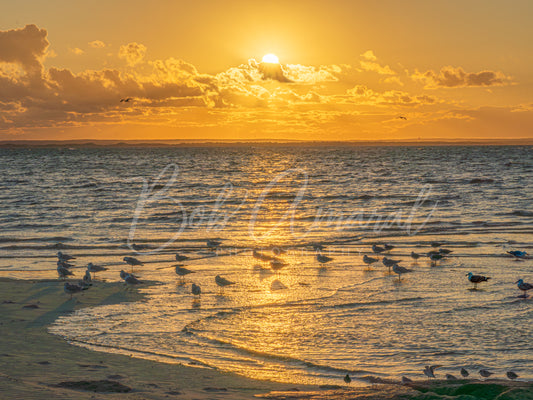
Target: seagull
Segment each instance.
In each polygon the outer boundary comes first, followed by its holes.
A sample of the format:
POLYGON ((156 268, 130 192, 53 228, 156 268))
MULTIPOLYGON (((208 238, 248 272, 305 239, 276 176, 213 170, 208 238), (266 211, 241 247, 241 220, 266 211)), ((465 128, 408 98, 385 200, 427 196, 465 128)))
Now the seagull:
POLYGON ((178 276, 183 280, 186 275, 193 273, 195 273, 195 271, 190 270, 181 266, 182 265, 175 265, 175 271, 178 276))
POLYGON ((370 269, 370 265, 380 260, 377 258, 370 257, 366 255, 364 255, 363 258, 363 262, 368 265, 368 269, 370 269))
POLYGON ((200 296, 201 292, 201 290, 200 286, 193 283, 191 289, 192 294, 196 296, 200 296))
POLYGON ((230 281, 225 278, 220 276, 221 275, 217 275, 215 278, 215 281, 218 286, 222 288, 223 288, 226 286, 232 285, 236 283, 231 281, 230 281))
POLYGON ((510 380, 514 380, 518 378, 518 375, 512 371, 508 371, 507 373, 506 371, 506 375, 510 380))
POLYGON ((283 260, 275 258, 274 258, 270 261, 270 265, 273 270, 278 270, 282 268, 288 264, 283 261, 283 260))
POLYGON ((464 368, 461 368, 460 372, 462 376, 463 377, 465 378, 469 376, 469 372, 464 368))
POLYGON ((132 273, 133 271, 133 267, 138 265, 139 266, 143 266, 144 264, 139 260, 133 257, 124 257, 123 260, 125 262, 132 267, 132 273))
POLYGON ((445 376, 447 380, 457 380, 457 377, 453 376, 455 375, 450 374, 446 374, 446 376, 445 376))
POLYGON ((524 251, 514 250, 512 251, 507 251, 507 253, 515 257, 516 260, 521 259, 525 259, 528 254, 528 253, 524 251))
POLYGON ((60 260, 57 261, 57 266, 60 266, 64 268, 68 269, 74 266, 75 265, 70 264, 67 262, 60 260))
POLYGON ((406 274, 404 273, 412 272, 412 270, 398 265, 399 264, 393 264, 392 269, 399 277, 399 282, 401 279, 401 274, 406 274))
POLYGON ((438 242, 433 242, 429 245, 431 245, 431 247, 437 248, 442 246, 442 243, 438 242))
POLYGON ((351 379, 349 375, 350 374, 346 374, 344 378, 343 377, 344 382, 348 384, 351 383, 352 380, 351 379))
POLYGON ((390 259, 386 257, 384 257, 382 261, 383 265, 387 267, 388 267, 390 273, 391 267, 392 267, 396 264, 397 264, 402 261, 400 260, 396 260, 390 259))
POLYGON ((524 293, 522 296, 522 297, 527 298, 528 296, 527 291, 533 289, 533 285, 530 284, 525 282, 521 279, 514 283, 516 283, 518 287, 521 291, 524 291, 524 293))
POLYGON ((487 370, 483 369, 479 371, 479 373, 482 377, 486 378, 490 377, 493 373, 492 373, 487 370))
POLYGON ((91 274, 90 274, 89 270, 86 270, 86 272, 84 276, 83 277, 83 282, 87 284, 90 284, 92 280, 91 278, 91 274))
POLYGON ((377 245, 373 245, 372 248, 372 250, 375 254, 379 254, 387 250, 383 247, 377 245))
POLYGON ((439 253, 443 255, 447 255, 453 252, 453 251, 448 249, 442 248, 441 247, 438 251, 439 253))
POLYGON ((398 119, 407 120, 407 117, 406 117, 402 115, 401 115, 396 118, 398 119))
POLYGON ((317 261, 320 263, 326 263, 333 260, 333 258, 323 255, 319 253, 316 256, 317 261))
POLYGON ((417 260, 421 257, 421 255, 412 251, 411 254, 411 258, 416 261, 417 260))
POLYGON ((406 384, 414 382, 411 379, 404 376, 402 376, 401 381, 402 384, 406 384))
POLYGON ((120 99, 120 102, 129 102, 133 99, 129 97, 128 98, 124 98, 120 99))
POLYGON ((467 274, 468 278, 468 280, 474 284, 474 289, 477 289, 477 284, 481 283, 482 282, 487 281, 492 278, 479 275, 473 275, 472 271, 467 274))
POLYGON ((221 243, 220 241, 214 240, 207 240, 206 243, 207 247, 213 249, 218 247, 221 243))
POLYGON ((88 263, 87 267, 87 271, 93 273, 93 278, 95 278, 96 273, 99 272, 108 270, 108 268, 92 264, 93 263, 88 263))
POLYGON ((58 259, 61 261, 66 261, 64 262, 71 260, 76 259, 76 257, 71 256, 67 254, 63 254, 60 250, 57 254, 58 259))
POLYGON ((120 278, 124 280, 129 274, 127 273, 123 270, 121 270, 120 273, 120 278))
POLYGON ((425 366, 424 371, 423 369, 424 376, 425 374, 428 378, 435 378, 434 371, 436 369, 440 367, 440 365, 436 365, 432 366, 425 366))
POLYGON ((431 261, 431 265, 436 266, 438 261, 439 261, 444 258, 444 255, 443 255, 439 253, 429 253, 429 257, 431 261))
POLYGON ((390 244, 384 244, 384 246, 383 246, 386 251, 389 251, 393 249, 394 247, 395 249, 395 246, 390 244))
POLYGON ((73 272, 72 272, 66 268, 62 267, 58 262, 57 270, 59 277, 64 279, 68 276, 70 276, 74 275, 73 272))
POLYGON ((179 253, 175 255, 175 257, 176 261, 180 262, 189 259, 189 257, 184 255, 180 255, 179 253))
POLYGON ((142 282, 135 277, 135 276, 131 274, 127 274, 125 278, 124 279, 126 284, 128 285, 132 285, 141 284, 142 282))
POLYGON ((72 284, 68 282, 65 282, 64 287, 64 289, 65 293, 70 294, 70 299, 72 299, 73 295, 87 289, 88 288, 84 288, 76 284, 72 284))

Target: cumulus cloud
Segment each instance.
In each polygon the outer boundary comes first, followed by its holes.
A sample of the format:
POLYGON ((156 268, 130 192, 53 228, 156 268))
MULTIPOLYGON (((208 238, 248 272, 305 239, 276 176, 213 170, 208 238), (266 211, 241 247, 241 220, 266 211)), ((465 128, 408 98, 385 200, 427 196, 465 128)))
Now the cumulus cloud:
POLYGON ((418 106, 426 104, 432 104, 438 101, 434 97, 422 95, 423 96, 413 95, 403 91, 393 90, 382 92, 377 92, 364 85, 357 85, 354 87, 347 90, 348 99, 357 103, 358 104, 381 106, 418 106))
POLYGON ((106 44, 103 42, 99 40, 95 40, 90 42, 89 41, 88 45, 93 48, 102 48, 106 47, 106 44))
POLYGON ((19 64, 29 74, 41 74, 43 67, 41 62, 44 57, 49 44, 47 38, 47 31, 44 29, 40 29, 35 25, 27 25, 21 29, 14 29, 6 31, 0 31, 0 62, 13 63, 19 64))
POLYGON ((142 61, 146 53, 147 48, 143 45, 135 42, 131 42, 131 43, 121 46, 119 50, 118 57, 125 60, 129 66, 134 66, 142 61))
POLYGON ((80 55, 84 54, 84 51, 82 49, 78 48, 73 48, 69 49, 69 50, 76 55, 80 55))
POLYGON ((437 73, 431 69, 422 73, 417 70, 410 76, 413 80, 421 83, 427 88, 436 88, 440 87, 447 88, 465 87, 488 86, 502 86, 510 83, 511 78, 501 72, 495 71, 483 71, 475 73, 467 73, 460 67, 445 66, 437 73))
POLYGON ((377 59, 377 58, 373 52, 372 50, 367 50, 366 52, 360 55, 363 58, 369 61, 376 61, 377 59))

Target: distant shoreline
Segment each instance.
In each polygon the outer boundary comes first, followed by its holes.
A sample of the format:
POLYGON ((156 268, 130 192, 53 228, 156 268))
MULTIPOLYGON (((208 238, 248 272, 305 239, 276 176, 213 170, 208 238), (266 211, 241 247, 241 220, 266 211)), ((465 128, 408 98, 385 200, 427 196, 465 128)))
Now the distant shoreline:
POLYGON ((443 139, 425 140, 404 140, 392 141, 388 140, 336 141, 310 141, 265 139, 253 140, 212 140, 196 139, 174 140, 93 140, 89 139, 79 140, 8 140, 0 141, 0 148, 44 148, 63 147, 86 148, 117 148, 140 147, 237 147, 260 146, 273 146, 277 147, 290 146, 313 147, 320 146, 337 147, 342 146, 346 147, 385 146, 407 146, 411 147, 430 146, 533 146, 533 138, 529 139, 524 139, 465 140, 447 140, 443 139))

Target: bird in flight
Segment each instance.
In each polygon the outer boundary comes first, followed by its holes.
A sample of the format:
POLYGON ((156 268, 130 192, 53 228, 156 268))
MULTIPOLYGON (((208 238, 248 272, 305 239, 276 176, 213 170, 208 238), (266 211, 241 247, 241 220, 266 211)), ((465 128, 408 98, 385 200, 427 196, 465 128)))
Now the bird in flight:
POLYGON ((131 99, 133 98, 128 97, 126 98, 124 98, 120 99, 120 102, 129 102, 134 99, 131 99))
POLYGON ((402 115, 401 115, 396 118, 398 119, 407 120, 407 117, 406 117, 402 115))

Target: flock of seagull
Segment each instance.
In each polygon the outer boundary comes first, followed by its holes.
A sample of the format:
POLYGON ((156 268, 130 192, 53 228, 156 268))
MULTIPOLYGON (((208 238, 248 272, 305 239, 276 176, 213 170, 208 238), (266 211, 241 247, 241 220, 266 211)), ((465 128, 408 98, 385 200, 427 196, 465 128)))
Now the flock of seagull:
MULTIPOLYGON (((92 279, 96 279, 96 273, 108 270, 107 268, 88 263, 86 272, 82 279, 76 283, 65 282, 64 291, 71 296, 89 288, 92 284, 92 279)), ((59 251, 57 255, 57 270, 59 277, 64 279, 74 274, 70 269, 74 265, 69 262, 77 258, 59 251)), ((142 283, 133 273, 133 267, 138 266, 144 266, 143 262, 133 257, 123 257, 123 261, 131 267, 131 273, 120 270, 120 278, 128 285, 134 285, 142 283)), ((389 244, 380 245, 374 244, 371 251, 377 256, 371 257, 365 254, 362 261, 369 267, 380 261, 379 256, 389 252, 396 247, 389 244)), ((254 250, 251 255, 256 259, 269 263, 273 271, 277 271, 289 264, 279 258, 254 250)), ((425 253, 433 266, 450 254, 452 250, 442 248, 442 243, 434 242, 430 246, 437 249, 425 253)), ((397 275, 401 281, 401 275, 414 271, 398 265, 401 261, 383 256, 381 260, 382 264, 397 275)), ((181 282, 185 283, 185 277, 196 272, 187 268, 182 264, 172 265, 181 282)), ((316 259, 321 265, 333 261, 333 258, 322 254, 323 246, 314 244, 313 248, 316 252, 316 259)), ((487 281, 492 278, 486 276, 474 274, 470 272, 466 275, 476 290, 478 284, 487 281)), ((520 279, 516 283, 518 288, 525 293, 521 297, 528 298, 527 291, 533 289, 533 285, 520 279)), ((215 283, 222 291, 225 286, 233 285, 236 283, 218 275, 215 278, 215 283)), ((434 365, 424 367, 423 374, 429 378, 435 378, 435 371, 441 365, 434 365)), ((516 259, 523 259, 529 256, 527 252, 518 250, 506 251, 516 259)), ((193 282, 191 286, 191 293, 195 296, 201 296, 201 286, 193 282)), ((209 240, 205 243, 209 249, 216 249, 222 242, 209 240)), ((178 253, 174 256, 177 262, 187 261, 190 257, 178 253)), ((494 374, 482 368, 479 372, 481 377, 487 378, 494 374)), ((519 376, 513 371, 508 371, 505 376, 513 381, 519 376)), ((410 255, 415 262, 424 255, 412 251, 410 255)), ((465 368, 461 368, 460 373, 463 378, 467 378, 470 374, 465 368)), ((457 380, 455 376, 447 373, 444 377, 448 380, 457 380)), ((401 382, 408 385, 412 380, 403 376, 401 382)), ((350 383, 351 379, 348 373, 344 378, 345 383, 350 383)), ((278 253, 284 253, 284 249, 278 249, 278 253)))

